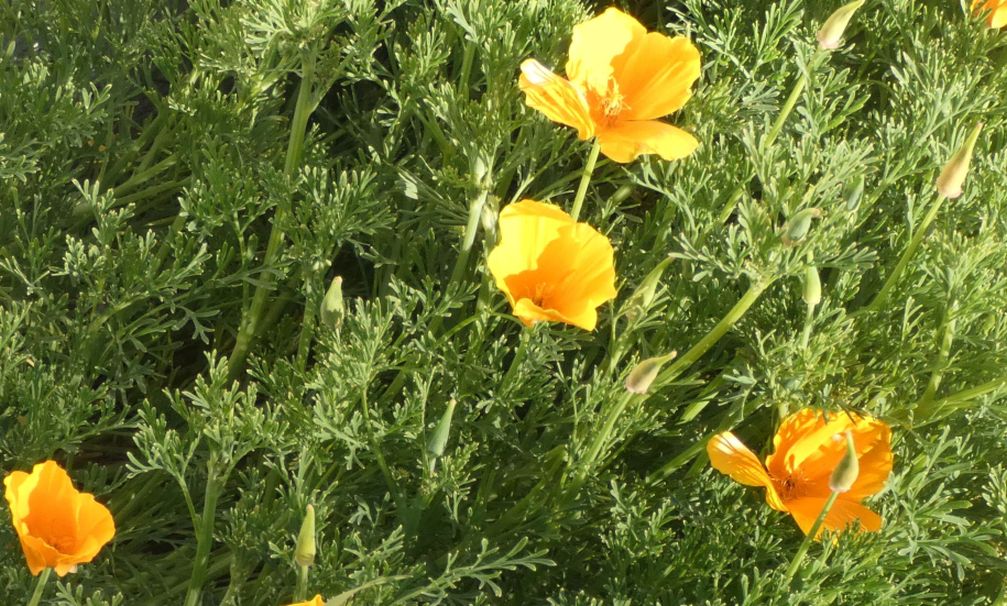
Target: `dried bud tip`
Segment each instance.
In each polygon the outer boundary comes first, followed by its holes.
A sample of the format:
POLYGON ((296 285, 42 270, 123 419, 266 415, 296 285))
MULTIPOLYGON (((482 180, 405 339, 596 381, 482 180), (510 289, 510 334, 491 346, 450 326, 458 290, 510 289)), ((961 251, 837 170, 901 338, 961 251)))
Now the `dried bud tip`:
POLYGON ((865 0, 856 0, 845 5, 836 10, 826 21, 818 32, 817 37, 820 48, 826 50, 833 50, 839 47, 846 29, 853 15, 865 2, 865 0))
POLYGON ((955 199, 961 196, 963 192, 963 185, 967 176, 976 143, 984 123, 980 122, 973 129, 963 144, 948 161, 943 168, 936 182, 936 187, 939 193, 949 199, 955 199))
POLYGON ((635 366, 628 376, 625 382, 625 388, 630 392, 636 394, 646 394, 659 373, 664 364, 677 356, 677 352, 673 351, 667 355, 649 358, 642 361, 635 366))

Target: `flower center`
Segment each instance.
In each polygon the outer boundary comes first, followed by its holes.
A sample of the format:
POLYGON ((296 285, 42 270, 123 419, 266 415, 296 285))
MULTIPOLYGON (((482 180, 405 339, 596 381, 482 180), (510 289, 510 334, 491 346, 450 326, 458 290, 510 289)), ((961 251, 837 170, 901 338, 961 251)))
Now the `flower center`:
POLYGON ((609 125, 617 120, 618 116, 629 107, 619 88, 618 84, 614 79, 610 79, 609 82, 608 90, 601 100, 601 105, 604 122, 609 125))
POLYGON ((783 501, 788 501, 805 495, 805 488, 803 478, 798 477, 793 474, 791 474, 782 479, 774 477, 772 478, 775 488, 783 501))
POLYGON ((550 296, 553 289, 552 284, 541 282, 535 284, 533 293, 530 298, 536 306, 544 308, 545 306, 545 300, 550 296))

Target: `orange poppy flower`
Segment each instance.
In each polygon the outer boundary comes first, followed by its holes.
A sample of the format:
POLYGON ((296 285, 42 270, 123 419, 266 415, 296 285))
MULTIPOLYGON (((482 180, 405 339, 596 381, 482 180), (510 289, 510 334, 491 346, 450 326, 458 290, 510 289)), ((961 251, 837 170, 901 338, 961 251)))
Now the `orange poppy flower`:
POLYGON ((613 248, 606 237, 586 223, 579 223, 557 206, 524 199, 501 210, 498 223, 500 242, 488 256, 487 264, 498 286, 506 295, 516 316, 528 327, 537 321, 554 321, 567 323, 588 330, 594 330, 597 320, 597 307, 616 296, 613 248))
POLYGON ((14 526, 17 533, 31 573, 37 576, 44 568, 54 568, 59 577, 75 571, 78 564, 87 563, 93 560, 100 550, 115 534, 114 522, 108 509, 96 501, 93 495, 77 491, 66 472, 55 462, 50 460, 35 465, 31 473, 16 471, 4 477, 5 496, 11 510, 14 526))
POLYGON ((790 513, 805 534, 809 532, 831 494, 829 483, 833 471, 847 452, 845 433, 851 431, 861 472, 848 491, 840 494, 824 521, 822 528, 840 532, 856 520, 862 530, 875 531, 881 528, 882 518, 861 504, 863 499, 876 493, 883 488, 892 468, 893 457, 890 446, 890 427, 880 420, 845 412, 833 415, 826 422, 821 411, 811 408, 806 408, 784 419, 774 438, 774 452, 766 458, 765 465, 730 431, 716 435, 707 443, 707 450, 713 467, 741 484, 766 487, 766 502, 774 509, 790 513))
POLYGON ((326 606, 320 593, 310 600, 306 601, 299 602, 288 605, 290 606, 326 606))
POLYGON ((521 66, 520 89, 525 92, 527 105, 540 111, 553 121, 575 128, 581 141, 597 136, 601 152, 614 161, 624 163, 632 161, 640 154, 657 154, 667 160, 680 159, 692 153, 699 143, 690 133, 656 119, 679 110, 691 96, 690 88, 700 75, 700 55, 695 46, 685 37, 671 37, 648 31, 634 18, 614 8, 609 8, 602 14, 574 27, 565 70, 567 78, 558 76, 534 59, 525 60, 521 66))
POLYGON ((977 14, 981 14, 988 11, 987 16, 988 23, 991 28, 1000 28, 1007 25, 1007 0, 973 0, 972 5, 972 10, 977 14))

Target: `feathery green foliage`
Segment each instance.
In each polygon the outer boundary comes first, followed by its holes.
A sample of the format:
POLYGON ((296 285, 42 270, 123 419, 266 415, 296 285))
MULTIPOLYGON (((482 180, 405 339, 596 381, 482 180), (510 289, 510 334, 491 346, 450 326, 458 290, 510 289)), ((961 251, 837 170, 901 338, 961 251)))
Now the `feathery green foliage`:
MULTIPOLYGON (((54 584, 43 603, 80 606, 187 604, 272 605, 293 602, 298 570, 291 557, 306 504, 317 508, 317 550, 307 586, 339 604, 935 604, 988 604, 1007 597, 1007 408, 1007 32, 990 31, 958 2, 871 0, 855 15, 841 49, 816 52, 815 31, 838 3, 822 1, 639 0, 617 3, 654 30, 689 36, 703 54, 703 75, 689 104, 673 120, 703 142, 697 153, 678 163, 647 157, 626 166, 600 160, 581 217, 613 239, 620 292, 592 334, 556 324, 521 328, 485 269, 499 207, 526 197, 570 206, 590 144, 527 108, 517 85, 518 64, 528 56, 561 68, 573 26, 601 8, 579 0, 131 0, 15 1, 0 7, 0 459, 6 472, 53 457, 114 513, 118 535, 94 562, 54 584), (717 430, 734 429, 752 445, 768 445, 779 418, 804 406, 864 410, 893 424, 895 467, 887 489, 870 503, 886 519, 882 531, 815 545, 789 587, 783 573, 803 537, 790 518, 768 508, 760 495, 710 470, 702 446, 717 430), (870 305, 936 199, 934 183, 943 163, 979 121, 985 122, 963 197, 946 202, 889 297, 870 305), (638 361, 677 350, 646 395, 627 395, 623 382, 638 361), (801 77, 807 83, 777 136, 767 138, 789 93, 801 77), (342 277, 343 308, 319 316, 324 295, 335 277, 342 277), (821 301, 809 311, 802 295, 809 266, 821 276, 821 301), (694 349, 725 316, 736 321, 702 351, 694 349), (811 208, 822 216, 794 229, 811 208)), ((0 584, 8 604, 25 603, 34 587, 11 527, 0 525, 0 584)))

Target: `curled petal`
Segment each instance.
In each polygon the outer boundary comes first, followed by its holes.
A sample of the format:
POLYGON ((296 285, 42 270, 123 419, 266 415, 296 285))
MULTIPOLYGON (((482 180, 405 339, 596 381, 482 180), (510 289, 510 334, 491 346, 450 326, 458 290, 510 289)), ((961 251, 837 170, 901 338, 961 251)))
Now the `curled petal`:
POLYGON ((519 87, 526 95, 526 105, 543 113, 551 120, 577 129, 579 139, 586 140, 594 134, 594 127, 586 99, 569 81, 557 75, 537 61, 530 59, 522 63, 519 87))
POLYGON ((768 474, 756 455, 749 449, 731 432, 723 432, 712 437, 707 444, 707 450, 711 463, 714 468, 742 484, 750 486, 764 486, 767 490, 766 499, 772 508, 782 511, 787 511, 786 507, 782 502, 768 474))

